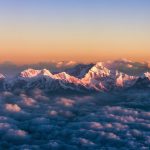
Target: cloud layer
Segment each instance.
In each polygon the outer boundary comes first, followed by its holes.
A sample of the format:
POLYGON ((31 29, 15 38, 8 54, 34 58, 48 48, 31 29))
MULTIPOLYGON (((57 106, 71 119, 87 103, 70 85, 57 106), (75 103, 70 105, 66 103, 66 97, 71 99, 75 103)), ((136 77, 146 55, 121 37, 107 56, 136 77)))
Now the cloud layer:
POLYGON ((17 95, 12 94, 14 93, 6 92, 0 93, 0 134, 1 140, 0 145, 0 149, 33 149, 37 150, 46 149, 64 149, 69 150, 71 149, 76 150, 80 149, 83 150, 87 149, 92 150, 120 149, 124 150, 131 149, 138 149, 139 147, 144 150, 148 150, 150 143, 150 111, 141 106, 149 104, 149 95, 146 91, 138 95, 136 90, 129 93, 113 95, 103 94, 95 96, 70 96, 66 97, 62 96, 56 96, 58 97, 44 95, 41 90, 36 90, 29 95, 24 93, 23 91, 17 95), (140 100, 148 98, 146 99, 144 105, 140 100))

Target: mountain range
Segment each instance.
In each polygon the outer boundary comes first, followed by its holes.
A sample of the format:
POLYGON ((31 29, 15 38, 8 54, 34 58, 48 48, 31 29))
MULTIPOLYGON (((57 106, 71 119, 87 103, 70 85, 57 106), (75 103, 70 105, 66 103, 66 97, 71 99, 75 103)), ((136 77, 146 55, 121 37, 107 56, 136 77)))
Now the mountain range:
POLYGON ((29 68, 21 72, 12 78, 5 77, 3 74, 0 74, 0 90, 3 91, 12 91, 20 89, 27 90, 35 89, 38 88, 48 92, 82 92, 98 92, 103 91, 108 92, 114 90, 121 90, 129 88, 149 88, 150 86, 150 72, 146 72, 142 73, 139 75, 131 75, 117 69, 116 68, 115 66, 117 62, 113 63, 108 63, 98 62, 94 64, 79 64, 71 68, 67 69, 63 72, 53 73, 46 69, 38 70, 29 68))

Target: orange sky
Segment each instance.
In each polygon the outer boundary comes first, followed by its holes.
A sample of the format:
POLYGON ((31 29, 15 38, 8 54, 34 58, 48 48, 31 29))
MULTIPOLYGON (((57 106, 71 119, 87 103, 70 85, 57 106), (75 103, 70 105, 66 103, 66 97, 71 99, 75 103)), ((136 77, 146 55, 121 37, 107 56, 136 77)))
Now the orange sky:
POLYGON ((148 37, 145 38, 141 36, 137 37, 133 36, 129 37, 124 37, 119 39, 120 34, 119 36, 116 32, 114 39, 112 35, 114 34, 110 35, 102 34, 106 37, 102 39, 100 34, 95 37, 91 38, 91 35, 89 38, 85 37, 81 34, 80 38, 72 39, 74 37, 70 35, 65 35, 65 37, 61 37, 58 35, 59 38, 51 39, 43 39, 43 37, 40 37, 32 39, 28 38, 26 35, 26 39, 22 39, 21 36, 13 39, 13 37, 9 39, 1 39, 2 43, 0 49, 1 54, 0 55, 0 61, 12 61, 19 64, 28 63, 35 63, 41 61, 47 61, 54 60, 58 61, 67 60, 82 61, 86 62, 99 61, 111 59, 125 58, 138 61, 149 60, 150 56, 150 45, 149 40, 145 41, 148 37))
POLYGON ((144 3, 142 1, 138 0, 134 3, 128 0, 123 2, 118 0, 98 1, 93 3, 89 0, 85 3, 80 1, 70 2, 66 0, 61 1, 57 0, 61 3, 49 1, 44 2, 39 0, 37 0, 35 4, 35 0, 27 1, 13 1, 7 0, 10 2, 0 2, 0 62, 7 61, 11 61, 18 64, 31 63, 35 63, 41 61, 46 61, 55 60, 60 61, 65 60, 82 61, 86 62, 101 61, 111 59, 125 58, 138 61, 149 60, 150 56, 150 8, 150 4, 148 1, 144 3))

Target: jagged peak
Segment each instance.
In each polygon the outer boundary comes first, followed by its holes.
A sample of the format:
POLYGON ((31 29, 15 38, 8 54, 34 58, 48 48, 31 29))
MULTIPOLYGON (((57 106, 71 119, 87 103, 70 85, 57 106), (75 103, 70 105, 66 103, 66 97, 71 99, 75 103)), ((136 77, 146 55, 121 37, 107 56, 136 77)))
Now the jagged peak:
POLYGON ((37 70, 29 68, 30 69, 27 69, 23 71, 19 74, 19 76, 24 78, 28 78, 36 76, 40 73, 40 70, 37 70))
POLYGON ((54 75, 54 78, 60 79, 64 79, 75 78, 75 77, 70 75, 65 72, 61 72, 59 73, 54 75))
POLYGON ((97 63, 90 69, 88 73, 91 73, 92 72, 96 74, 96 75, 100 75, 101 77, 110 75, 110 70, 109 69, 105 67, 103 62, 99 62, 97 63))
POLYGON ((28 68, 30 69, 27 69, 23 71, 18 75, 21 77, 26 78, 30 78, 35 77, 39 75, 52 76, 52 74, 48 71, 50 70, 45 69, 39 70, 28 68))
POLYGON ((4 79, 6 77, 4 75, 0 73, 0 79, 4 79))
POLYGON ((40 72, 41 75, 50 76, 52 76, 52 74, 49 70, 45 69, 42 69, 40 72))
POLYGON ((150 81, 150 72, 146 72, 142 74, 141 78, 148 78, 150 81))
POLYGON ((94 65, 97 67, 105 68, 104 67, 104 63, 102 62, 98 62, 94 65))
POLYGON ((81 80, 75 77, 70 75, 65 72, 63 72, 53 75, 53 79, 56 79, 64 81, 71 83, 78 84, 82 84, 81 80))
POLYGON ((95 64, 91 63, 89 64, 79 64, 71 68, 65 70, 66 73, 77 78, 82 79, 88 72, 95 64))

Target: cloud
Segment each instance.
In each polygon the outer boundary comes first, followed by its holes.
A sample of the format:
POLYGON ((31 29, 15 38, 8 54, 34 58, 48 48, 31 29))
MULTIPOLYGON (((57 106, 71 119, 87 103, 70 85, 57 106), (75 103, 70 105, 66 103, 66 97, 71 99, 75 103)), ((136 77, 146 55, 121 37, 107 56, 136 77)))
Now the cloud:
POLYGON ((21 110, 21 108, 16 104, 6 104, 5 107, 6 110, 10 112, 20 112, 21 110))
POLYGON ((149 101, 149 91, 139 92, 136 91, 123 93, 123 95, 114 93, 114 95, 102 93, 104 94, 85 96, 50 96, 46 95, 39 90, 36 90, 27 94, 23 93, 16 95, 14 93, 8 92, 0 93, 0 103, 1 101, 0 110, 0 136, 2 137, 0 143, 0 149, 71 149, 75 150, 82 149, 80 150, 89 149, 93 150, 98 149, 139 149, 139 147, 143 149, 148 149, 150 142, 150 115, 149 108, 146 112, 145 107, 134 108, 139 104, 148 105, 149 101), (42 96, 46 97, 48 100, 43 100, 42 96))
POLYGON ((21 100, 20 104, 22 104, 22 106, 26 106, 30 107, 31 106, 35 106, 36 105, 36 101, 32 98, 28 97, 24 94, 21 94, 20 96, 21 100))
POLYGON ((61 99, 57 101, 57 103, 67 107, 73 106, 75 102, 73 100, 64 98, 61 98, 61 99))
POLYGON ((25 131, 16 129, 9 129, 3 137, 3 138, 1 139, 6 140, 11 143, 20 144, 27 143, 29 140, 28 132, 27 134, 25 131))
POLYGON ((120 60, 110 61, 105 62, 105 65, 109 68, 114 68, 122 72, 126 73, 130 75, 140 75, 145 72, 150 71, 149 64, 149 62, 135 62, 130 60, 124 59, 118 59, 120 60))
POLYGON ((75 66, 77 63, 78 62, 72 61, 59 61, 61 62, 57 62, 56 65, 57 68, 66 68, 75 66))

